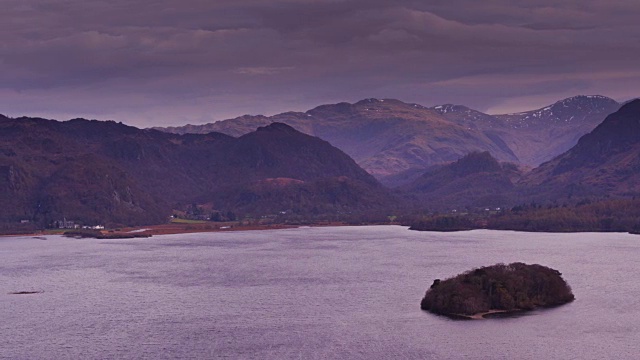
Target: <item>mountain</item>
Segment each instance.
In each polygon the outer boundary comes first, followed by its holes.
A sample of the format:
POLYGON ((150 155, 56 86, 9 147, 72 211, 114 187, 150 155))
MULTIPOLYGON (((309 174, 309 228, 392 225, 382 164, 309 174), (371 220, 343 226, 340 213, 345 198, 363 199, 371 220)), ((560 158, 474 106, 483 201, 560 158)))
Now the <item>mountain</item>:
POLYGON ((13 118, 0 117, 0 200, 4 204, 0 211, 0 224, 6 228, 23 220, 42 226, 61 219, 78 221, 87 224, 111 224, 132 225, 164 222, 173 210, 196 206, 207 211, 232 211, 239 215, 259 216, 286 213, 314 216, 354 214, 367 211, 387 210, 394 201, 387 191, 370 175, 345 154, 325 141, 299 132, 284 124, 275 123, 236 138, 219 133, 178 135, 154 130, 143 130, 110 121, 76 119, 64 122, 35 118, 13 118))
POLYGON ((535 169, 523 179, 522 185, 532 189, 532 196, 550 199, 578 197, 617 196, 635 196, 640 195, 640 100, 635 100, 625 104, 616 112, 610 115, 590 133, 581 137, 575 146, 559 156, 535 169))
POLYGON ((521 163, 532 166, 537 166, 568 150, 575 145, 580 137, 590 132, 604 120, 606 116, 618 110, 621 104, 612 99, 602 96, 596 95, 592 96, 577 96, 565 99, 543 108, 531 111, 514 114, 500 115, 495 116, 507 124, 502 136, 505 142, 517 155, 521 163))
POLYGON ((486 114, 462 105, 448 104, 435 106, 430 108, 452 122, 464 127, 471 128, 482 131, 501 129, 507 126, 504 120, 502 120, 495 116, 486 114))
POLYGON ((408 194, 419 203, 420 207, 432 210, 448 210, 468 208, 495 208, 511 204, 515 195, 515 184, 522 174, 514 164, 508 163, 500 163, 487 152, 474 152, 452 163, 433 167, 411 183, 400 188, 404 192, 408 194))
MULTIPOLYGON (((574 204, 606 198, 628 198, 640 195, 640 99, 624 104, 618 111, 608 116, 589 133, 581 137, 575 146, 562 154, 527 173, 521 172, 515 164, 500 163, 487 152, 470 154, 453 163, 433 167, 408 184, 398 188, 408 194, 424 208, 432 210, 442 210, 505 207, 510 207, 519 204, 541 203, 574 204)), ((546 110, 548 116, 534 115, 535 120, 524 122, 529 127, 548 128, 549 114, 559 108, 568 108, 591 98, 581 97, 570 101, 560 102, 546 110)), ((464 112, 476 119, 474 123, 486 128, 489 124, 496 125, 493 119, 477 114, 472 110, 457 106, 443 106, 439 109, 445 113, 464 112)))
POLYGON ((148 223, 160 222, 166 218, 160 210, 168 205, 163 200, 153 197, 124 170, 113 157, 98 155, 98 148, 106 142, 95 142, 95 136, 111 140, 114 128, 123 136, 129 136, 131 128, 113 123, 95 123, 90 133, 82 134, 82 129, 75 129, 80 124, 77 120, 62 123, 41 119, 23 118, 13 119, 5 118, 0 119, 0 200, 4 204, 0 211, 0 223, 11 225, 23 220, 44 224, 70 216, 74 218, 81 216, 88 223, 104 223, 105 214, 111 222, 126 224, 130 218, 133 222, 148 223))
POLYGON ((592 130, 603 121, 606 116, 618 110, 622 105, 610 98, 598 95, 590 96, 581 95, 562 100, 540 109, 513 114, 497 115, 490 115, 459 105, 441 105, 432 108, 454 123, 482 131, 489 137, 504 142, 505 146, 512 150, 520 164, 535 167, 566 151, 576 144, 579 138, 592 130))
POLYGON ((257 215, 283 212, 310 215, 330 214, 339 215, 380 211, 388 211, 393 204, 393 200, 386 189, 379 184, 375 178, 362 169, 347 155, 327 142, 315 137, 301 133, 289 126, 281 123, 273 123, 240 137, 220 151, 219 161, 210 163, 210 172, 217 173, 217 178, 222 180, 224 185, 213 191, 206 193, 199 198, 200 202, 213 201, 219 207, 230 208, 239 213, 257 215))
POLYGON ((489 151, 496 159, 534 167, 571 148, 581 136, 592 130, 609 114, 621 107, 616 101, 602 96, 575 96, 537 110, 514 114, 490 115, 459 105, 446 104, 429 108, 416 104, 410 104, 391 99, 366 99, 353 104, 341 103, 320 106, 306 112, 289 112, 272 116, 245 116, 203 125, 192 125, 157 129, 174 133, 205 133, 214 131, 236 136, 250 132, 257 126, 263 126, 275 122, 287 123, 301 132, 320 137, 346 152, 362 167, 387 185, 396 187, 412 181, 424 170, 434 165, 455 161, 469 153, 489 151))
POLYGON ((246 116, 199 126, 188 125, 183 127, 165 128, 160 130, 176 133, 203 133, 215 131, 237 136, 248 132, 257 125, 265 125, 272 122, 280 122, 288 124, 302 132, 320 137, 349 154, 359 165, 379 179, 395 175, 404 171, 417 169, 423 170, 432 165, 456 160, 472 151, 488 151, 499 160, 516 161, 516 156, 502 140, 483 131, 466 126, 453 123, 436 111, 416 104, 408 104, 394 99, 366 99, 353 104, 343 103, 320 106, 306 112, 289 112, 270 117, 260 116, 246 116))

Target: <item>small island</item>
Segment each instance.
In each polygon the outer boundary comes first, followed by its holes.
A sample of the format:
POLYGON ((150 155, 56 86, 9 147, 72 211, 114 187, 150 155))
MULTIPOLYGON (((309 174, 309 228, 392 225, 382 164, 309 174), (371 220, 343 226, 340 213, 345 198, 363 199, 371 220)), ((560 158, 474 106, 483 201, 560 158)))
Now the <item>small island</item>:
POLYGON ((523 311, 531 310, 542 307, 551 307, 569 303, 575 299, 570 287, 561 276, 559 271, 537 264, 529 265, 517 262, 506 265, 500 264, 475 269, 445 280, 436 279, 426 293, 421 302, 421 309, 437 314, 458 318, 478 319, 488 314, 523 311))

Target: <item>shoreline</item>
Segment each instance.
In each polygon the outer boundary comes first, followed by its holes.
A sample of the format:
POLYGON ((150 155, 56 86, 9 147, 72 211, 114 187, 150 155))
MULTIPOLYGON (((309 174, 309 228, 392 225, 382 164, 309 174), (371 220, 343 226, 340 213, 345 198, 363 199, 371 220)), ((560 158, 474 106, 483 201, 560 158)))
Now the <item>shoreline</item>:
POLYGON ((282 224, 262 225, 228 225, 222 226, 207 224, 188 224, 173 223, 167 224, 122 228, 122 231, 115 231, 112 233, 121 233, 125 234, 130 233, 135 233, 147 235, 171 235, 180 234, 201 233, 218 232, 241 231, 264 230, 274 230, 300 227, 300 225, 286 225, 282 224))
POLYGON ((484 312, 468 315, 469 314, 451 313, 435 313, 428 310, 423 310, 431 313, 437 315, 447 317, 454 320, 488 320, 486 319, 501 317, 492 315, 506 315, 506 316, 525 312, 534 310, 536 309, 524 309, 504 310, 494 309, 484 312))
POLYGON ((326 227, 349 226, 359 226, 357 225, 350 225, 343 222, 322 222, 313 224, 298 224, 294 225, 288 224, 248 224, 244 225, 236 223, 219 224, 203 223, 174 223, 155 225, 123 228, 119 231, 114 232, 123 234, 135 232, 140 234, 157 235, 166 235, 215 232, 250 231, 261 230, 272 230, 291 229, 305 227, 326 227))
POLYGON ((513 311, 505 310, 501 310, 493 309, 495 310, 491 310, 484 312, 478 313, 471 315, 454 314, 456 315, 454 316, 458 316, 473 320, 483 320, 488 319, 484 316, 495 314, 501 314, 513 312, 517 312, 519 310, 513 311))
MULTIPOLYGON (((173 223, 132 227, 126 227, 110 230, 101 230, 100 232, 105 235, 117 236, 120 235, 124 237, 133 234, 151 237, 155 235, 170 235, 200 233, 242 231, 267 230, 275 230, 307 227, 351 226, 341 222, 334 222, 311 224, 290 225, 286 224, 250 224, 244 225, 235 223, 223 225, 222 224, 202 223, 173 223)), ((35 237, 51 235, 62 235, 67 231, 72 231, 75 229, 50 229, 31 233, 17 234, 0 234, 0 237, 35 237)))

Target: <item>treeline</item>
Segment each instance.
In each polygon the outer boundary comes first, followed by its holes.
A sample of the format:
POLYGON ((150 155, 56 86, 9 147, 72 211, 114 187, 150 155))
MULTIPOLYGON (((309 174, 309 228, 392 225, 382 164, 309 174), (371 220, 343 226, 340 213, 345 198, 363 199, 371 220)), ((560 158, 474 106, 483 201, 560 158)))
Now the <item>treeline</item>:
POLYGON ((594 202, 584 201, 572 206, 543 206, 534 204, 517 206, 508 211, 499 213, 487 219, 487 228, 502 230, 534 231, 565 232, 640 232, 640 199, 619 199, 617 200, 606 200, 594 202))
POLYGON ((438 314, 453 315, 470 315, 487 312, 491 310, 503 310, 507 311, 530 310, 540 307, 558 306, 574 300, 574 296, 569 285, 561 278, 561 273, 556 270, 537 264, 529 265, 522 263, 513 263, 508 265, 498 264, 469 271, 444 281, 436 280, 426 293, 421 303, 421 308, 438 314))
POLYGON ((461 214, 433 214, 404 220, 403 223, 413 230, 432 231, 455 231, 476 229, 512 230, 519 231, 542 232, 625 232, 640 233, 640 199, 615 199, 594 201, 584 200, 572 205, 543 205, 534 203, 518 205, 510 209, 490 212, 480 210, 461 214))

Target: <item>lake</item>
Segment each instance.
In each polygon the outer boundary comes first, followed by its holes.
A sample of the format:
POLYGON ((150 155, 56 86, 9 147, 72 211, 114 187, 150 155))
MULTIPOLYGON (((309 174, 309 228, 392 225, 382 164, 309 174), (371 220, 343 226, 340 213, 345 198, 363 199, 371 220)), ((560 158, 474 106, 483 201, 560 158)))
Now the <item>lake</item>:
POLYGON ((227 232, 157 236, 146 239, 107 240, 71 239, 58 236, 0 238, 0 359, 80 359, 125 358, 148 359, 391 359, 637 359, 640 353, 640 236, 615 233, 554 234, 480 230, 452 233, 413 232, 399 226, 367 226, 359 227, 322 227, 261 231, 227 232), (420 311, 420 300, 435 278, 446 278, 478 266, 514 262, 537 263, 560 270, 572 288, 577 300, 565 306, 502 319, 458 321, 420 311), (10 292, 39 291, 35 294, 15 295, 10 292))

